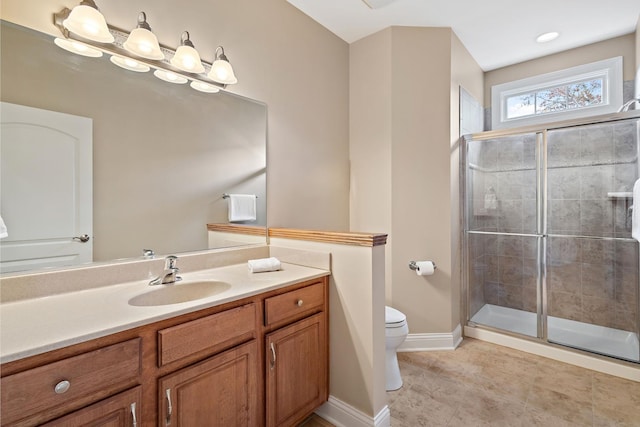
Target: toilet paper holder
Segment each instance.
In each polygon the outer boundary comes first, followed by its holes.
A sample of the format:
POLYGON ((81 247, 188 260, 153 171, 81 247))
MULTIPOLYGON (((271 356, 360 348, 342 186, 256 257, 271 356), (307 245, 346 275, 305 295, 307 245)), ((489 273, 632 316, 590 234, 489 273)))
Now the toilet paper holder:
MULTIPOLYGON (((410 261, 409 264, 409 268, 412 270, 417 270, 418 268, 416 261, 410 261)), ((433 262, 432 261, 434 270, 437 268, 435 263, 433 262)))

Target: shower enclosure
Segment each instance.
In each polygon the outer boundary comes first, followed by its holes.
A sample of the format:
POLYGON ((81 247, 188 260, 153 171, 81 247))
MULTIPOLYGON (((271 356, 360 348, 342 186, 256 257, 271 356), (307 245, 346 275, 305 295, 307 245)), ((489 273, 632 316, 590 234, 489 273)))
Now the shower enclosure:
POLYGON ((495 330, 634 362, 640 362, 640 309, 638 241, 632 239, 633 186, 638 177, 638 152, 640 136, 640 115, 636 112, 605 116, 589 121, 571 121, 544 127, 479 133, 463 139, 461 177, 464 208, 464 264, 467 325, 495 330))

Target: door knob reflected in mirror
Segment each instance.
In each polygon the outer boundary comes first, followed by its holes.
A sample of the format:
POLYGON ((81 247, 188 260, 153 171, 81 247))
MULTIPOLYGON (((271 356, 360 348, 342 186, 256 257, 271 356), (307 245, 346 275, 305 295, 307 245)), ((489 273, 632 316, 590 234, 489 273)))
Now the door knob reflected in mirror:
POLYGON ((84 243, 88 242, 90 240, 90 236, 88 234, 84 234, 78 237, 73 237, 73 240, 76 240, 81 242, 84 243))

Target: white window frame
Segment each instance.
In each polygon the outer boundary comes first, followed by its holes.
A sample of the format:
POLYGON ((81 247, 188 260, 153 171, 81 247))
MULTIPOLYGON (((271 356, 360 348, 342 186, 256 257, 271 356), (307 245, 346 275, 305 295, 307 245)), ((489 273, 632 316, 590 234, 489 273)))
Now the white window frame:
POLYGON ((498 129, 545 123, 560 120, 579 118, 616 112, 623 103, 623 57, 617 57, 595 62, 532 77, 492 86, 492 129, 498 129), (603 81, 602 92, 602 103, 595 105, 545 113, 512 118, 507 118, 507 99, 515 95, 523 94, 589 80, 601 77, 603 81))

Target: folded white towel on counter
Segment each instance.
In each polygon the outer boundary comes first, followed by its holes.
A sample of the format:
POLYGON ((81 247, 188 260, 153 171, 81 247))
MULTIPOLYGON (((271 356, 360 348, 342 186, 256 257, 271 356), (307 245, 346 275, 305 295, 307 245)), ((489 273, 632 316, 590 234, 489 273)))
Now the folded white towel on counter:
POLYGON ((640 178, 635 183, 633 189, 633 195, 632 218, 632 236, 635 240, 640 241, 640 178))
POLYGON ((6 226, 1 216, 0 217, 0 239, 8 237, 8 231, 6 226))
POLYGON ((279 260, 274 257, 267 258, 250 260, 249 259, 248 264, 249 272, 254 273, 273 271, 281 270, 281 264, 279 260))
POLYGON ((245 194, 229 194, 228 217, 229 222, 248 221, 255 221, 257 217, 256 199, 257 199, 255 195, 245 194))

